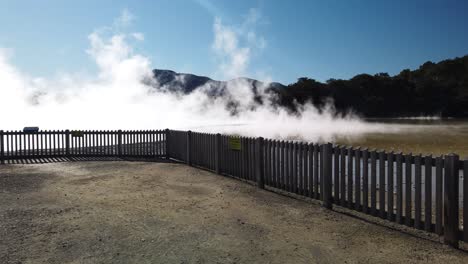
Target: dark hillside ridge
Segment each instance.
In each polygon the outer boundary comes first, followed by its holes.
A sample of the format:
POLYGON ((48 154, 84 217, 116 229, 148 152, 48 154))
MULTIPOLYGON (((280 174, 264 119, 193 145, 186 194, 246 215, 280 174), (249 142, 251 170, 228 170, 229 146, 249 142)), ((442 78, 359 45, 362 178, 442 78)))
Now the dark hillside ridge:
POLYGON ((332 98, 338 111, 343 112, 351 110, 365 117, 398 117, 421 116, 462 117, 468 117, 468 56, 445 60, 438 63, 428 62, 424 63, 416 70, 405 69, 395 76, 390 76, 386 73, 378 73, 374 75, 360 74, 348 80, 331 79, 323 83, 307 78, 301 78, 295 83, 288 85, 286 94, 282 96, 280 104, 293 108, 292 102, 296 100, 301 103, 311 99, 316 106, 321 107, 328 98, 332 98))
POLYGON ((261 86, 266 85, 267 89, 277 88, 277 89, 287 87, 281 84, 273 82, 268 84, 257 80, 243 77, 230 80, 226 81, 221 81, 213 80, 208 77, 185 73, 179 73, 169 70, 154 69, 153 72, 154 77, 158 82, 160 86, 164 86, 171 90, 177 90, 185 93, 189 93, 200 87, 204 85, 209 85, 212 89, 217 90, 223 90, 231 84, 234 85, 237 83, 242 83, 250 85, 254 90, 261 86))

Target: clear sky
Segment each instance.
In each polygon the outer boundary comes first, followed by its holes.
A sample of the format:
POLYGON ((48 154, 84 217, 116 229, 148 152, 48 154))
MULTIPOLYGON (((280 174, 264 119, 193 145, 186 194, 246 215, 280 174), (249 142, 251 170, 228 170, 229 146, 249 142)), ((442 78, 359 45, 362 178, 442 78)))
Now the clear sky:
POLYGON ((468 54, 468 1, 431 0, 399 1, 370 1, 315 1, 311 0, 275 1, 154 0, 150 1, 84 0, 77 1, 49 0, 38 1, 32 0, 0 0, 0 48, 12 51, 11 61, 18 69, 32 76, 48 76, 63 72, 92 71, 95 66, 86 51, 90 46, 88 36, 94 31, 113 24, 125 14, 132 18, 124 30, 143 33, 145 39, 134 44, 135 52, 150 58, 153 67, 210 76, 214 78, 227 78, 237 74, 258 78, 267 78, 287 84, 305 76, 322 81, 332 78, 349 78, 359 73, 387 72, 394 75, 404 68, 414 69, 427 60, 436 61, 468 54), (223 67, 238 67, 227 75, 218 74, 223 67))

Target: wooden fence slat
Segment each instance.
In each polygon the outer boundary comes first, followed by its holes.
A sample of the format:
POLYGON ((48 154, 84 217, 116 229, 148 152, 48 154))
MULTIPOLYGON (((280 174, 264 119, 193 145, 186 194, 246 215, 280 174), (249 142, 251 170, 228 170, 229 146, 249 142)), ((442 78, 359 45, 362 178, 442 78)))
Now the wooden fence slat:
POLYGON ((323 165, 324 159, 323 155, 324 153, 323 148, 324 144, 320 145, 319 146, 319 155, 318 155, 320 160, 318 164, 319 166, 319 185, 318 183, 319 191, 319 198, 322 202, 323 200, 323 186, 324 180, 323 182, 324 172, 323 168, 324 169, 323 165))
POLYGON ((277 153, 278 151, 277 158, 277 188, 281 189, 284 185, 283 176, 283 171, 282 166, 283 161, 282 159, 283 143, 280 141, 278 141, 277 144, 277 153))
MULTIPOLYGON (((22 147, 19 155, 15 155, 13 149, 14 151, 14 143, 15 137, 14 139, 14 134, 8 134, 15 131, 6 131, 4 135, 4 143, 3 141, 4 147, 4 157, 6 157, 6 159, 10 159, 16 157, 16 159, 18 159, 24 155, 22 149, 23 149, 22 147)), ((21 137, 20 135, 20 139, 21 141, 21 137)))
MULTIPOLYGON (((98 131, 97 130, 93 130, 94 140, 94 155, 98 157, 100 154, 100 136, 98 131)), ((135 154, 134 151, 132 152, 133 156, 135 154)), ((133 136, 134 134, 135 133, 130 134, 133 136)), ((133 148, 133 145, 132 146, 133 148)))
MULTIPOLYGON (((15 131, 11 131, 5 130, 7 131, 3 131, 3 135, 0 135, 2 138, 0 139, 0 143, 4 143, 2 144, 4 145, 0 146, 0 150, 3 154, 0 158, 4 164, 6 160, 13 159, 19 159, 23 155, 21 150, 16 151, 16 135, 15 131)), ((20 142, 20 148, 22 149, 20 142)), ((20 141, 21 139, 21 135, 19 140, 20 141)))
MULTIPOLYGON (((11 158, 15 156, 18 158, 19 157, 23 155, 21 150, 20 155, 14 155, 13 152, 12 148, 14 135, 9 134, 5 134, 4 137, 4 156, 8 157, 6 158, 11 158)), ((5 131, 8 132, 10 131, 5 131)))
POLYGON ((412 212, 412 163, 411 165, 412 159, 412 155, 411 153, 407 155, 405 155, 405 198, 404 196, 405 204, 405 225, 410 226, 411 226, 412 212))
POLYGON ((340 188, 339 179, 339 175, 340 177, 339 170, 339 155, 340 151, 339 146, 335 146, 333 150, 334 156, 334 167, 333 165, 334 171, 334 175, 333 188, 334 186, 333 197, 334 203, 339 204, 340 199, 339 196, 340 191, 339 186, 340 188))
POLYGON ((436 197, 435 202, 436 202, 435 213, 436 214, 435 221, 435 233, 439 235, 443 235, 442 222, 442 189, 443 177, 442 170, 443 162, 442 157, 436 157, 436 194, 435 192, 436 197))
POLYGON ((167 160, 170 156, 166 153, 166 149, 168 152, 167 146, 169 138, 169 133, 171 133, 167 128, 162 135, 159 130, 153 131, 155 130, 150 130, 148 136, 148 149, 149 155, 154 156, 164 156, 167 160), (162 138, 163 134, 166 138, 160 142, 159 143, 157 139, 161 135, 162 138), (165 151, 162 154, 161 151, 165 151))
POLYGON ((34 138, 34 156, 36 156, 36 159, 39 155, 39 137, 38 133, 34 134, 35 137, 34 138))
POLYGON ((443 204, 443 223, 444 227, 443 230, 444 243, 452 247, 457 248, 459 247, 460 233, 460 224, 459 219, 460 215, 459 198, 459 174, 460 170, 459 165, 459 155, 451 153, 444 157, 444 171, 443 204))
MULTIPOLYGON (((5 139, 5 143, 4 144, 6 148, 6 155, 10 157, 12 157, 14 155, 13 152, 13 146, 14 136, 12 135, 6 135, 5 139)), ((21 157, 27 154, 23 154, 24 150, 23 152, 24 147, 23 149, 22 147, 22 152, 21 150, 20 155, 17 155, 17 157, 21 157)), ((21 140, 21 137, 20 138, 21 140)))
POLYGON ((394 161, 394 155, 393 151, 389 153, 388 152, 387 159, 387 219, 390 221, 394 221, 394 164, 393 159, 394 161))
POLYGON ((347 155, 348 153, 347 180, 347 202, 348 208, 353 209, 353 173, 354 175, 353 168, 353 154, 354 150, 351 146, 348 150, 347 155))
POLYGON ((277 151, 276 140, 273 140, 272 143, 272 149, 271 147, 272 155, 271 159, 272 161, 272 165, 270 178, 271 186, 276 188, 277 184, 276 178, 277 170, 276 172, 277 156, 277 151))
POLYGON ((265 184, 269 186, 271 186, 270 176, 272 173, 272 155, 271 140, 267 140, 265 141, 266 157, 266 161, 265 166, 266 164, 265 177, 265 184))
MULTIPOLYGON (((254 181, 254 179, 251 174, 251 167, 253 163, 253 162, 250 151, 250 140, 248 137, 244 137, 243 139, 245 147, 243 151, 245 162, 244 168, 245 172, 245 178, 249 180, 254 181)), ((220 152, 222 156, 224 152, 221 150, 225 149, 226 145, 222 142, 220 152)), ((264 141, 264 147, 265 151, 264 155, 268 154, 267 153, 267 145, 266 145, 268 141, 264 141)), ((264 174, 267 175, 266 164, 265 162, 264 167, 265 165, 264 174)), ((223 157, 220 157, 220 160, 223 160, 223 157)), ((222 170, 223 168, 221 165, 220 169, 222 170)))
POLYGON ((375 216, 377 215, 376 206, 376 162, 376 152, 374 149, 371 153, 371 213, 374 217, 375 216))
POLYGON ((290 190, 289 189, 289 182, 290 178, 289 171, 289 143, 290 142, 286 141, 282 144, 284 144, 284 148, 283 159, 284 157, 283 164, 284 168, 283 169, 284 187, 283 189, 286 191, 290 190))
POLYGON ((322 167, 322 171, 323 175, 322 180, 323 181, 322 186, 322 205, 323 207, 328 209, 332 209, 332 203, 331 194, 332 188, 331 184, 332 180, 332 152, 333 148, 331 143, 327 143, 322 145, 322 156, 321 156, 323 159, 321 163, 322 167))
POLYGON ((355 196, 355 210, 360 211, 361 209, 361 151, 358 147, 355 151, 355 192, 354 190, 355 196))
MULTIPOLYGON (((26 134, 27 140, 27 155, 28 157, 31 156, 31 140, 30 136, 31 136, 30 134, 26 134)), ((54 150, 56 149, 55 146, 55 140, 54 143, 54 150)), ((11 149, 12 151, 12 146, 11 149)))
POLYGON ((81 132, 83 132, 83 136, 81 137, 80 138, 80 144, 81 148, 80 153, 81 155, 86 156, 86 143, 84 133, 84 131, 81 132))
POLYGON ((463 237, 465 242, 468 242, 468 160, 463 161, 463 237))
POLYGON ((4 131, 3 140, 3 150, 4 152, 3 157, 5 160, 12 159, 18 159, 23 156, 26 156, 26 154, 23 154, 20 150, 20 154, 16 154, 16 135, 15 131, 4 131))
MULTIPOLYGON (((233 175, 238 178, 240 178, 239 169, 239 152, 238 150, 234 150, 232 151, 233 163, 233 175)), ((259 150, 260 152, 264 153, 264 145, 263 143, 261 147, 259 150)), ((262 166, 264 165, 262 160, 261 162, 262 166)), ((263 180, 265 177, 265 175, 262 176, 264 177, 263 180)), ((263 168, 262 169, 262 170, 264 174, 263 168)), ((238 138, 237 136, 236 138, 238 138)))
POLYGON ((313 159, 314 167, 314 179, 313 177, 314 185, 314 195, 315 199, 319 199, 320 198, 319 189, 320 182, 319 181, 319 146, 320 145, 316 144, 314 146, 314 161, 313 159))
POLYGON ((425 157, 425 170, 424 181, 425 190, 424 188, 425 196, 424 194, 425 208, 425 224, 424 229, 429 232, 432 231, 432 156, 430 155, 425 157))
POLYGON ((270 149, 269 147, 270 155, 270 162, 269 167, 270 171, 269 178, 269 185, 272 187, 276 187, 276 181, 275 177, 276 173, 276 167, 277 157, 275 140, 271 140, 270 143, 270 149))
MULTIPOLYGON (((6 134, 4 136, 4 156, 8 157, 6 158, 11 158, 12 154, 13 155, 10 149, 10 141, 12 140, 13 136, 14 135, 6 134)), ((8 132, 10 131, 5 131, 8 132)))
POLYGON ((312 198, 314 197, 313 184, 313 172, 314 164, 313 157, 314 145, 311 143, 309 143, 308 146, 308 177, 308 197, 312 198))
POLYGON ((97 132, 94 130, 92 131, 93 141, 93 154, 94 156, 98 156, 98 147, 99 145, 97 132))
MULTIPOLYGON (((9 158, 9 153, 5 151, 6 146, 8 138, 9 135, 5 134, 5 131, 1 130, 0 131, 0 165, 1 165, 5 164, 5 160, 9 158)), ((14 155, 17 156, 17 154, 14 155)))
POLYGON ((340 205, 342 206, 346 206, 346 159, 345 161, 346 155, 346 151, 345 147, 341 147, 340 150, 340 188, 341 192, 340 197, 340 205))
POLYGON ((304 194, 303 191, 303 144, 299 142, 298 149, 299 147, 298 152, 298 194, 302 195, 304 194))
POLYGON ((256 158, 254 154, 255 154, 254 152, 255 142, 253 138, 249 138, 249 150, 250 156, 251 158, 249 159, 251 164, 250 169, 250 175, 251 179, 256 180, 255 175, 255 160, 256 158))
MULTIPOLYGON (((248 180, 248 178, 245 169, 246 164, 245 163, 245 157, 244 153, 245 145, 244 138, 242 137, 240 137, 240 144, 241 148, 240 153, 240 174, 241 178, 248 180)), ((265 151, 264 156, 266 160, 266 154, 265 141, 264 144, 265 151)), ((267 175, 266 170, 264 167, 264 171, 265 175, 267 175)), ((213 153, 217 152, 215 151, 217 150, 213 149, 213 153)), ((265 159, 264 165, 266 166, 266 162, 267 162, 265 159)), ((217 160, 216 159, 213 155, 213 160, 217 160)), ((217 167, 213 165, 211 163, 210 166, 212 166, 217 167)), ((212 141, 210 136, 210 142, 212 141)))
POLYGON ((87 156, 88 154, 89 149, 88 142, 88 135, 86 130, 84 131, 83 132, 83 155, 87 156))
POLYGON ((385 177, 386 179, 385 170, 385 157, 386 153, 384 151, 380 151, 379 154, 379 214, 380 218, 384 219, 385 217, 385 203, 386 205, 385 198, 386 191, 385 184, 385 177))
POLYGON ((422 175, 421 164, 422 160, 421 155, 417 155, 416 157, 415 155, 415 176, 414 174, 415 180, 415 216, 414 227, 418 229, 422 229, 421 222, 421 198, 422 200, 421 193, 422 175))
POLYGON ((134 130, 133 133, 133 142, 134 156, 137 157, 139 156, 139 137, 138 139, 139 134, 138 131, 134 130))
POLYGON ((369 168, 368 163, 369 153, 368 149, 365 149, 362 154, 362 161, 363 165, 362 170, 362 187, 363 185, 362 196, 363 202, 362 207, 362 211, 365 213, 369 213, 369 205, 368 207, 369 201, 368 189, 369 185, 368 168, 369 168))
POLYGON ((309 195, 308 187, 309 185, 309 179, 308 175, 309 165, 308 160, 309 162, 308 153, 309 155, 308 145, 309 144, 304 142, 303 145, 303 195, 308 197, 309 195))
POLYGON ((297 193, 298 188, 297 187, 297 171, 298 173, 297 166, 297 161, 298 163, 297 157, 298 145, 296 141, 293 145, 293 166, 293 193, 297 193))
POLYGON ((286 155, 285 142, 283 141, 281 141, 281 169, 280 167, 282 181, 281 188, 282 190, 286 190, 287 183, 286 180, 287 175, 285 167, 286 163, 285 161, 286 159, 286 155))
MULTIPOLYGON (((248 176, 246 168, 247 168, 247 165, 245 152, 247 145, 244 137, 242 137, 240 138, 241 144, 241 170, 242 178, 249 180, 250 180, 249 176, 248 176)), ((214 160, 216 160, 216 157, 213 157, 214 160)), ((214 164, 212 165, 215 167, 216 167, 214 164)))
MULTIPOLYGON (((202 144, 199 148, 202 152, 200 156, 202 157, 201 166, 207 169, 209 169, 209 155, 208 157, 209 151, 209 147, 210 147, 208 139, 208 134, 204 133, 202 134, 201 135, 202 140, 202 144)), ((240 163, 238 159, 238 155, 239 151, 236 151, 236 157, 237 169, 236 173, 239 178, 241 178, 241 176, 239 172, 240 167, 240 163)))
MULTIPOLYGON (((15 146, 15 150, 14 154, 17 158, 20 155, 18 138, 19 137, 16 133, 14 136, 15 146)), ((41 154, 44 155, 44 153, 41 154)), ((42 134, 41 135, 42 137, 42 134)))
POLYGON ((273 185, 274 188, 278 188, 279 186, 279 170, 278 172, 279 164, 279 145, 277 140, 275 140, 274 143, 274 149, 273 147, 274 156, 273 161, 274 159, 273 168, 273 173, 272 177, 273 185))
POLYGON ((285 189, 286 191, 290 191, 290 186, 291 186, 290 182, 291 178, 290 169, 290 161, 289 163, 290 157, 290 143, 291 142, 287 141, 285 143, 285 185, 286 183, 285 189))
POLYGON ((403 220, 402 216, 403 206, 403 192, 402 167, 402 162, 403 158, 402 153, 398 153, 396 157, 397 165, 397 192, 396 213, 396 222, 400 224, 402 224, 403 220))

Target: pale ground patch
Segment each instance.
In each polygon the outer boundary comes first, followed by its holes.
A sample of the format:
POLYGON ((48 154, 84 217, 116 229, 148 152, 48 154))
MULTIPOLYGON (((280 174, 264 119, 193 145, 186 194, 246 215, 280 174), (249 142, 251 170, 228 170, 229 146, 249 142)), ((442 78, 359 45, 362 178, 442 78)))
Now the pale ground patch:
POLYGON ((294 199, 260 189, 246 183, 179 164, 146 162, 110 161, 99 161, 0 166, 0 263, 403 263, 468 263, 468 253, 452 249, 439 243, 322 208, 319 204, 294 199))

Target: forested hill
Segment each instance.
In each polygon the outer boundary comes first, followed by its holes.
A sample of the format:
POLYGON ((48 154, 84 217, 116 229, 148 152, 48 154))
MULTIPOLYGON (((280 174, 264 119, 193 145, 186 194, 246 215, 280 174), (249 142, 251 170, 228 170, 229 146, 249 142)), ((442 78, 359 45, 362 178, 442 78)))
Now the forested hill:
POLYGON ((324 83, 307 78, 299 78, 297 82, 289 85, 284 89, 275 90, 280 94, 279 103, 294 109, 294 99, 300 103, 310 100, 317 106, 322 106, 328 98, 333 98, 336 109, 342 111, 352 110, 366 117, 399 117, 406 116, 437 115, 455 117, 468 117, 468 55, 461 58, 445 60, 438 63, 426 62, 416 70, 405 69, 395 76, 390 76, 386 73, 380 73, 375 75, 363 74, 357 75, 349 80, 331 79, 324 83))

